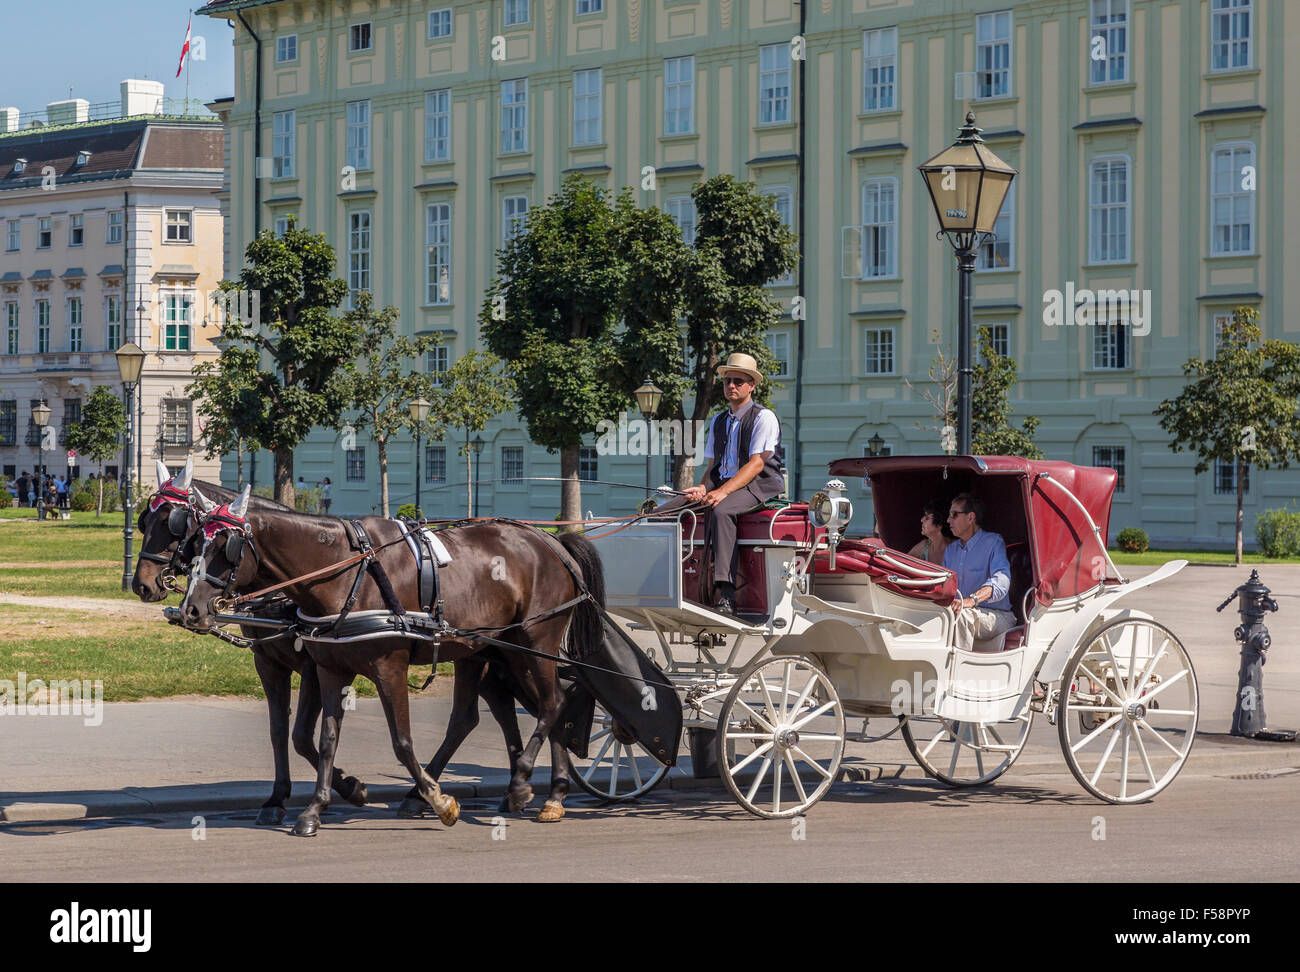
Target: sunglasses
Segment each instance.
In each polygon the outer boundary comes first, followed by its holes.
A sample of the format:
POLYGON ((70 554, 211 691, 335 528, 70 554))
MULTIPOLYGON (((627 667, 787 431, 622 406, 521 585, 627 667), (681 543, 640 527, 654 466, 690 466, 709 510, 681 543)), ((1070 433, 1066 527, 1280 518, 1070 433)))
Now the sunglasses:
POLYGON ((745 377, 725 376, 721 379, 724 384, 746 384, 751 380, 745 377))
POLYGON ((948 519, 950 520, 958 516, 973 512, 974 511, 950 511, 948 515, 948 519))

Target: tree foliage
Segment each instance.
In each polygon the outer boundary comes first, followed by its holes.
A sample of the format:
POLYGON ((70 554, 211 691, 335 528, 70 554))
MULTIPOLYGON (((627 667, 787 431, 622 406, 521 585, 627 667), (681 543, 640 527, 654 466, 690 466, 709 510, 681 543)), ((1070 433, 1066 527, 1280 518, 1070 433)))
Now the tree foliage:
POLYGON ((117 454, 122 445, 127 423, 125 405, 109 386, 101 385, 95 387, 83 408, 80 421, 69 426, 66 437, 68 447, 100 464, 101 477, 98 482, 96 509, 97 517, 103 513, 103 464, 117 454))
POLYGON ((467 506, 469 515, 474 515, 472 493, 472 461, 469 444, 471 434, 481 432, 493 417, 510 409, 514 405, 515 384, 503 371, 501 359, 494 354, 475 349, 468 352, 453 364, 443 376, 441 389, 435 405, 441 422, 449 432, 463 430, 465 439, 458 449, 466 462, 467 506))
POLYGON ((1023 416, 1019 429, 1012 424, 1012 410, 1008 393, 1017 380, 1018 370, 1016 362, 993 349, 990 332, 985 327, 978 330, 978 354, 972 382, 972 452, 977 455, 1005 455, 1036 459, 1044 458, 1044 454, 1034 442, 1033 437, 1040 423, 1037 416, 1023 416))

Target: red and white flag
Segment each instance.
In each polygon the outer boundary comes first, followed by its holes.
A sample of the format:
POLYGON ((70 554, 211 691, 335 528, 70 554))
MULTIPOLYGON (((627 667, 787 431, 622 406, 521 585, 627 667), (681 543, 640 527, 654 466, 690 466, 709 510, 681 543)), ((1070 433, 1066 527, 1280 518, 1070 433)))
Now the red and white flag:
POLYGON ((179 77, 184 67, 186 59, 190 51, 191 39, 191 31, 192 13, 187 23, 187 27, 185 39, 181 50, 176 77, 179 77))

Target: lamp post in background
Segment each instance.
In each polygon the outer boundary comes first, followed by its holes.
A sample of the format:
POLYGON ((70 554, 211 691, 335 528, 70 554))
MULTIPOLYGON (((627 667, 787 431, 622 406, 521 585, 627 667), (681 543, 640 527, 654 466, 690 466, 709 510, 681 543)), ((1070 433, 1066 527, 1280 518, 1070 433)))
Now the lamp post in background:
POLYGON ((480 460, 481 452, 485 443, 481 436, 476 434, 471 446, 473 452, 474 476, 473 511, 474 516, 480 515, 479 499, 480 465, 480 460))
POLYGON ((38 443, 37 504, 36 504, 38 519, 44 519, 47 515, 47 510, 45 502, 45 471, 43 455, 45 444, 45 429, 48 425, 51 414, 51 410, 43 399, 39 405, 32 407, 32 418, 37 427, 38 443))
POLYGON ((663 392, 648 379, 634 392, 638 407, 647 425, 646 432, 646 490, 650 490, 651 486, 650 423, 660 404, 663 392))
POLYGON ((409 414, 414 425, 416 448, 415 477, 415 496, 416 518, 422 520, 421 499, 421 455, 422 427, 428 416, 432 404, 422 397, 418 397, 408 403, 409 414))
POLYGON ((123 387, 126 411, 126 425, 124 441, 122 491, 124 515, 124 563, 122 579, 122 590, 129 590, 133 571, 133 558, 132 545, 133 537, 132 518, 133 510, 131 481, 134 413, 133 404, 134 395, 141 375, 146 353, 135 343, 125 343, 114 353, 123 387))
POLYGON ((1017 172, 990 151, 980 136, 973 113, 969 111, 955 143, 919 167, 940 224, 939 235, 946 235, 955 252, 959 274, 958 303, 958 412, 957 449, 959 455, 970 455, 971 448, 973 364, 972 279, 978 248, 990 237, 1008 191, 1017 172))
POLYGON ((879 457, 882 453, 885 443, 878 433, 874 433, 867 442, 868 454, 872 457, 879 457))

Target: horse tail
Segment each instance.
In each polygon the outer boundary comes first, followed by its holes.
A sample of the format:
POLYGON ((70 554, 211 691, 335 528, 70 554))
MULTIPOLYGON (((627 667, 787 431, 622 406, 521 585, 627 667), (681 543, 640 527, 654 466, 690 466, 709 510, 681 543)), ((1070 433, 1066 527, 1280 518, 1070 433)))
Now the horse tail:
POLYGON ((571 653, 579 658, 583 658, 604 641, 603 614, 606 604, 606 595, 603 568, 600 556, 595 546, 579 534, 566 532, 559 535, 558 539, 566 551, 579 566, 582 580, 591 598, 585 599, 574 608, 570 630, 569 644, 571 653))

